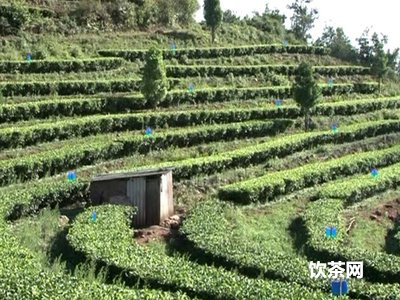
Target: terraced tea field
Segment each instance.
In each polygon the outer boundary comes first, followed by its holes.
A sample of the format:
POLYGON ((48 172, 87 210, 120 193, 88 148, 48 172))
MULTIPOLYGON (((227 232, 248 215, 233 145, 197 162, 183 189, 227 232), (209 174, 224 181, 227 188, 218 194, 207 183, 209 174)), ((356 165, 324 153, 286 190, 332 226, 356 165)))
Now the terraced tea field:
POLYGON ((149 108, 139 92, 144 50, 102 50, 91 59, 67 61, 0 62, 0 258, 0 299, 327 299, 333 299, 330 278, 311 278, 309 262, 360 261, 364 263, 363 279, 350 278, 347 299, 400 299, 400 221, 382 212, 371 219, 372 212, 383 205, 398 210, 400 174, 400 96, 382 97, 376 95, 377 85, 367 68, 350 65, 328 56, 325 49, 307 46, 261 45, 231 48, 187 49, 163 52, 171 89, 157 110, 149 108), (144 243, 136 238, 132 226, 132 208, 112 205, 91 207, 89 189, 90 179, 98 174, 147 169, 173 166, 175 210, 183 214, 183 223, 166 239, 156 238, 144 243), (313 63, 324 97, 315 109, 311 131, 303 132, 301 111, 290 97, 294 71, 299 62, 308 60, 313 63), (44 246, 47 261, 43 262, 36 246, 21 238, 20 227, 34 221, 48 206, 53 210, 69 216, 71 223, 58 229, 58 234, 44 246), (71 271, 87 259, 95 262, 97 267, 107 267, 108 273, 103 282, 82 277, 71 271), (335 226, 339 232, 335 239, 325 238, 325 226, 335 226), (58 255, 65 268, 52 268, 51 264, 58 255), (76 170, 77 181, 67 181, 66 173, 76 170), (144 131, 148 126, 153 129, 152 137, 145 136, 144 131), (375 178, 369 173, 374 167, 380 172, 375 178), (275 98, 283 98, 283 105, 276 107, 275 98), (93 209, 97 212, 97 221, 90 220, 93 209), (332 122, 339 124, 338 131, 331 131, 332 122), (260 64, 245 63, 250 56, 260 64))

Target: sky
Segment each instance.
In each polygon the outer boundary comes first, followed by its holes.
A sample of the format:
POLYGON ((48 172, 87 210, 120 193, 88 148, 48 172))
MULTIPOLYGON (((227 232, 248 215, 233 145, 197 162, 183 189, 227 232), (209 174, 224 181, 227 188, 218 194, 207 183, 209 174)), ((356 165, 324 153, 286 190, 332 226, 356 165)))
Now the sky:
MULTIPOLYGON (((387 48, 392 49, 400 47, 400 35, 397 26, 397 22, 399 17, 399 10, 400 6, 397 0, 334 0, 330 1, 326 0, 313 0, 309 6, 317 9, 319 13, 319 17, 316 21, 311 33, 313 40, 321 35, 325 26, 342 27, 345 33, 350 39, 353 45, 356 45, 356 38, 360 37, 365 28, 371 28, 370 33, 375 32, 385 34, 388 38, 387 48)), ((287 9, 287 5, 291 4, 294 0, 220 0, 222 9, 227 10, 229 9, 237 15, 242 16, 251 15, 255 11, 262 13, 267 3, 270 9, 278 9, 288 17, 285 26, 290 29, 290 21, 291 11, 287 9)), ((203 20, 203 0, 198 0, 201 8, 196 15, 196 21, 203 20)))

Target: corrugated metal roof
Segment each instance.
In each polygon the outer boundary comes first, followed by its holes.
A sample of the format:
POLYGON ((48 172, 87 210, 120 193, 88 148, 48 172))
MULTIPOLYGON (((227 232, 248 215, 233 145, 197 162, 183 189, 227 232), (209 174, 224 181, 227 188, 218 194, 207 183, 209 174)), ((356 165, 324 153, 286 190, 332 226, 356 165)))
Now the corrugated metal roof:
POLYGON ((154 169, 142 170, 134 172, 118 173, 107 174, 103 174, 96 176, 92 178, 91 182, 104 181, 119 179, 131 178, 138 177, 144 177, 165 174, 172 171, 174 169, 172 168, 164 168, 162 169, 154 169))

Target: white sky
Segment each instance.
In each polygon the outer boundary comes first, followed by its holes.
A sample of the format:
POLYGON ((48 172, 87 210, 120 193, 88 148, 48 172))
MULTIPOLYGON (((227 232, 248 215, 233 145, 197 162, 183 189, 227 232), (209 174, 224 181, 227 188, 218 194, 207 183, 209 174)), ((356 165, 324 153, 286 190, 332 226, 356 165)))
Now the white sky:
MULTIPOLYGON (((315 0, 311 2, 310 7, 316 8, 319 12, 319 16, 311 33, 314 39, 320 36, 325 25, 330 25, 335 27, 343 27, 345 33, 350 39, 355 46, 356 44, 355 38, 359 38, 366 27, 371 27, 370 34, 375 31, 387 35, 388 39, 387 47, 391 49, 400 47, 400 35, 398 23, 400 18, 400 0, 349 0, 315 0)), ((290 28, 290 21, 291 11, 287 9, 287 5, 293 2, 293 0, 220 0, 222 9, 224 10, 231 9, 236 15, 243 16, 247 15, 251 16, 253 11, 263 12, 267 3, 270 9, 278 9, 288 17, 286 21, 286 27, 290 28)), ((196 20, 199 21, 203 19, 203 0, 198 0, 201 8, 196 15, 196 20)))

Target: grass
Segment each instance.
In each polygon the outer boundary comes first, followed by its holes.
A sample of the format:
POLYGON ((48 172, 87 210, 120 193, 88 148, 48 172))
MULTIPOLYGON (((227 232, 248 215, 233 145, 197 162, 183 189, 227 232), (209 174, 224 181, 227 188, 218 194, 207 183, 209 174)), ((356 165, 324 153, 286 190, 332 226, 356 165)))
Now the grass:
POLYGON ((265 207, 237 209, 229 215, 228 219, 238 225, 235 229, 235 235, 241 236, 251 244, 255 243, 260 244, 273 251, 282 252, 294 255, 298 253, 293 246, 293 241, 291 233, 293 225, 303 209, 305 208, 306 200, 303 199, 299 201, 285 202, 279 202, 264 206, 265 207))
POLYGON ((59 220, 61 215, 66 215, 70 220, 69 225, 82 210, 81 208, 74 208, 70 209, 66 208, 60 209, 57 207, 53 209, 49 208, 43 209, 36 215, 20 219, 13 224, 14 233, 17 240, 25 247, 34 253, 44 269, 56 273, 60 272, 67 273, 74 276, 79 279, 91 282, 122 284, 121 278, 109 273, 108 269, 98 265, 93 261, 88 261, 69 246, 65 238, 69 224, 61 227, 59 220))
POLYGON ((390 233, 394 226, 394 224, 387 216, 383 215, 378 221, 370 218, 370 216, 376 208, 390 202, 400 197, 400 192, 399 188, 394 190, 390 190, 373 197, 368 198, 361 202, 348 208, 345 212, 347 219, 355 218, 355 224, 350 232, 349 243, 352 246, 380 252, 396 253, 399 251, 398 246, 393 241, 390 233))

